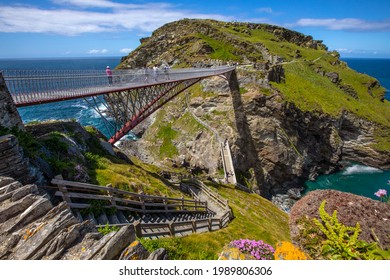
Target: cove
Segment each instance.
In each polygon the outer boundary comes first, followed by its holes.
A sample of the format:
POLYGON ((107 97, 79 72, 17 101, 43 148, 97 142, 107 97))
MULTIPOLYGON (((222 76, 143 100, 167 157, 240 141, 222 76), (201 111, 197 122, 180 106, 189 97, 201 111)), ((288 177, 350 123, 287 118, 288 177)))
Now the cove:
POLYGON ((379 189, 385 189, 389 194, 390 188, 389 179, 390 181, 390 170, 382 170, 375 168, 358 164, 351 164, 341 171, 327 175, 321 175, 314 181, 306 181, 304 194, 317 189, 332 189, 355 194, 378 200, 378 198, 373 194, 379 189))

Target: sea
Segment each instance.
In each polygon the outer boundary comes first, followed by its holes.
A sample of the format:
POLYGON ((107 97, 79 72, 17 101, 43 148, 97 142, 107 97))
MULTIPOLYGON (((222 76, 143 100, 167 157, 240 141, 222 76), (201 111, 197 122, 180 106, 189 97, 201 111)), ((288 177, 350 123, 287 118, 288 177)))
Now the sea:
MULTIPOLYGON (((386 189, 389 194, 390 188, 390 170, 382 170, 356 163, 351 163, 344 170, 328 175, 321 175, 314 181, 307 181, 305 193, 317 189, 334 189, 348 192, 372 198, 377 199, 373 194, 379 189, 386 189)), ((24 123, 38 121, 64 119, 76 119, 84 126, 90 125, 94 126, 107 136, 109 133, 99 115, 96 111, 89 107, 85 101, 80 99, 21 108, 18 109, 24 123)), ((57 70, 81 70, 85 69, 98 70, 102 70, 109 66, 114 69, 120 62, 121 57, 100 57, 96 58, 27 59, 0 59, 0 70, 11 69, 21 69, 25 70, 32 69, 57 70)), ((382 86, 388 89, 385 96, 386 100, 390 100, 390 59, 378 59, 342 58, 351 68, 374 77, 378 79, 382 86)))

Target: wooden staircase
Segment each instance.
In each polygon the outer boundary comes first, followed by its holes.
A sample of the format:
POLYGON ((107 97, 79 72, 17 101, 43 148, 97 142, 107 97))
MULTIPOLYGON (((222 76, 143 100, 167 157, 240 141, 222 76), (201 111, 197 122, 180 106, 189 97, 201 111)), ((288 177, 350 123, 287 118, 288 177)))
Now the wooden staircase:
POLYGON ((233 217, 232 213, 226 201, 219 198, 222 211, 219 210, 214 206, 219 196, 210 191, 206 186, 195 180, 188 181, 186 191, 194 196, 194 199, 175 198, 155 196, 134 193, 116 189, 108 186, 104 187, 90 184, 62 180, 60 177, 56 177, 51 183, 58 186, 58 191, 55 192, 55 196, 62 198, 72 210, 80 222, 87 220, 91 220, 97 227, 114 226, 120 227, 129 224, 134 224, 136 231, 137 237, 157 238, 171 236, 184 236, 196 232, 204 232, 217 230, 226 226, 233 217), (197 193, 202 193, 202 197, 209 196, 212 207, 210 209, 208 200, 201 201, 194 190, 198 190, 197 193))

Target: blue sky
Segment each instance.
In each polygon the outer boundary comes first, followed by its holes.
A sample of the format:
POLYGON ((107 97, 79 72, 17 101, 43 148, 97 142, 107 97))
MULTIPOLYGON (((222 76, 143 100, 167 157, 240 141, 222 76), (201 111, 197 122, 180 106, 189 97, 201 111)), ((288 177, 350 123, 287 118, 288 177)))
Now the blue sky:
POLYGON ((166 23, 185 18, 208 18, 226 21, 239 21, 274 24, 304 33, 324 42, 332 50, 338 50, 342 57, 367 57, 390 58, 390 0, 374 0, 368 1, 356 0, 344 1, 324 0, 318 1, 314 0, 270 1, 261 0, 207 1, 200 0, 184 1, 167 0, 163 1, 95 0, 24 0, 18 1, 0 0, 0 58, 82 57, 111 56, 124 56, 139 45, 139 39, 150 35, 152 31, 166 23))

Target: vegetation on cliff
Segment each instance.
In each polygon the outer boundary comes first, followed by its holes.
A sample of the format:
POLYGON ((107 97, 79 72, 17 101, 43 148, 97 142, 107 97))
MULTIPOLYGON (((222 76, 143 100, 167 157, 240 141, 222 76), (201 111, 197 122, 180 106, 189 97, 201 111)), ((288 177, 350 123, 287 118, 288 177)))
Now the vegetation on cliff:
MULTIPOLYGON (((39 167, 44 173, 47 181, 56 175, 61 175, 66 179, 102 185, 111 184, 113 187, 134 192, 143 192, 147 194, 174 197, 180 197, 184 195, 178 188, 165 179, 159 173, 164 170, 156 166, 144 163, 135 157, 128 158, 117 149, 115 157, 107 152, 100 144, 100 138, 104 137, 93 127, 83 127, 75 121, 51 121, 43 123, 34 123, 26 126, 26 132, 13 131, 18 137, 25 152, 35 164, 41 163, 39 167), (42 163, 48 160, 48 164, 42 163)), ((226 243, 242 237, 265 240, 271 244, 275 244, 280 240, 289 240, 288 216, 269 201, 254 194, 248 194, 232 187, 209 182, 209 187, 228 200, 235 218, 228 227, 218 231, 200 234, 179 238, 169 238, 154 240, 142 240, 148 249, 165 247, 171 259, 216 259, 226 243)), ((113 228, 102 228, 103 233, 109 232, 113 228)), ((0 135, 10 133, 11 131, 3 129, 0 135)), ((171 169, 170 171, 183 172, 179 169, 171 169)))
POLYGON ((238 64, 237 72, 240 88, 240 96, 232 96, 225 82, 214 78, 206 80, 188 90, 188 101, 182 94, 156 113, 153 122, 133 149, 143 158, 156 162, 187 166, 212 174, 217 174, 221 164, 218 160, 218 145, 213 132, 202 126, 192 117, 191 112, 215 130, 221 138, 230 140, 236 171, 242 184, 249 182, 249 186, 267 196, 286 191, 292 186, 300 185, 302 181, 339 169, 341 161, 351 160, 381 168, 389 168, 390 134, 390 102, 384 99, 385 90, 375 78, 353 71, 341 60, 337 52, 328 50, 322 42, 300 33, 273 25, 205 20, 185 19, 167 24, 153 32, 151 37, 142 39, 139 47, 123 59, 119 68, 139 68, 167 64, 173 67, 209 67, 222 64, 238 64), (170 127, 170 134, 165 134, 166 127, 170 127), (152 144, 158 139, 157 145, 152 144))

